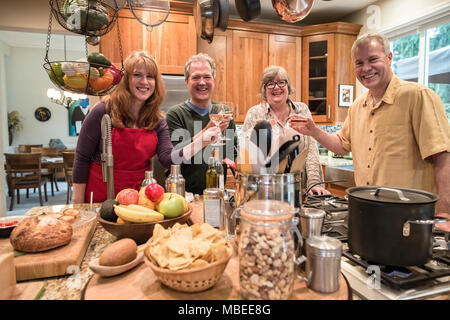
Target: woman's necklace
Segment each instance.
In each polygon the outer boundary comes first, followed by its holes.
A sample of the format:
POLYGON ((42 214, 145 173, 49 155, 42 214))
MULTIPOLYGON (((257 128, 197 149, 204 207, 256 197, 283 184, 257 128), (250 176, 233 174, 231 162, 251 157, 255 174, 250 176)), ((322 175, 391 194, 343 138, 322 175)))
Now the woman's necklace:
POLYGON ((284 125, 290 113, 290 109, 288 104, 284 104, 284 105, 279 108, 281 109, 276 109, 272 107, 271 107, 273 111, 279 122, 283 124, 284 125))

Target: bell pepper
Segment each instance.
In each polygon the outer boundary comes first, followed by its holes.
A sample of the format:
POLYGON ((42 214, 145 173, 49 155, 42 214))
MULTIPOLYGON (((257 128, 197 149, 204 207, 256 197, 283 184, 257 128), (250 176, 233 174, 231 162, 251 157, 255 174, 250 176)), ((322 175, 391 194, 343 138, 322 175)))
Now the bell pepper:
POLYGON ((114 77, 112 73, 107 70, 103 71, 100 67, 100 75, 101 76, 96 79, 89 79, 89 83, 91 88, 96 92, 100 92, 110 88, 113 83, 114 79, 114 77))
POLYGON ((117 85, 120 81, 123 75, 121 71, 117 69, 114 65, 111 65, 111 67, 107 69, 107 71, 113 74, 114 78, 113 85, 117 85))
POLYGON ((88 81, 86 77, 78 73, 77 73, 73 76, 64 75, 63 80, 64 80, 64 84, 69 87, 75 89, 85 89, 87 85, 87 81, 88 81))

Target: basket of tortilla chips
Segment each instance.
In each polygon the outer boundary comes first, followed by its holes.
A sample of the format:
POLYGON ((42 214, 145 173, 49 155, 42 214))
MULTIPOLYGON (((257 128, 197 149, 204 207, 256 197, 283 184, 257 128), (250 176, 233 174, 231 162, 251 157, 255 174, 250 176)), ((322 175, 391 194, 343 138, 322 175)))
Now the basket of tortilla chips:
POLYGON ((233 249, 228 245, 223 233, 208 224, 195 224, 191 226, 177 223, 172 227, 165 229, 160 225, 156 225, 153 232, 153 236, 149 239, 144 248, 146 257, 145 262, 163 284, 175 290, 185 292, 199 292, 210 288, 217 283, 224 271, 233 253, 233 249))

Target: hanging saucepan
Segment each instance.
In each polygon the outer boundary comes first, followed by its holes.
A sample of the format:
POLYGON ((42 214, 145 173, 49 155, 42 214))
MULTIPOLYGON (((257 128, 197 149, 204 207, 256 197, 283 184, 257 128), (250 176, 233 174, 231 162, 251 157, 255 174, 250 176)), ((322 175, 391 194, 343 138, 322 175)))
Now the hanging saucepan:
POLYGON ((292 23, 297 22, 305 18, 311 11, 315 1, 313 0, 272 0, 272 4, 274 9, 279 16, 284 21, 292 23))
POLYGON ((348 223, 348 239, 349 249, 372 264, 379 264, 393 266, 417 266, 425 263, 432 257, 432 224, 449 221, 447 219, 434 217, 435 211, 435 205, 439 197, 433 193, 414 189, 368 186, 366 187, 355 187, 347 189, 349 210, 348 223))
POLYGON ((240 17, 245 21, 250 21, 258 17, 261 13, 261 9, 260 0, 235 0, 235 3, 236 9, 240 17))
POLYGON ((197 34, 203 39, 210 43, 212 42, 214 33, 214 9, 213 0, 194 0, 194 16, 197 34))
POLYGON ((229 0, 214 0, 214 23, 215 27, 216 27, 224 31, 227 29, 229 17, 229 0))

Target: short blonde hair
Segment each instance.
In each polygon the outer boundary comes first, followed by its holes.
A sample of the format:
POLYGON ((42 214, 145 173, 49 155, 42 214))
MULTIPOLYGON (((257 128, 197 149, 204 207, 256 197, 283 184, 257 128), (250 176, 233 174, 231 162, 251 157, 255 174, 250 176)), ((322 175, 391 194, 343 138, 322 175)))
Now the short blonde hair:
POLYGON ((352 59, 354 58, 353 53, 354 55, 354 50, 362 45, 369 43, 370 41, 374 39, 380 43, 382 45, 385 55, 388 56, 390 52, 390 43, 386 36, 382 34, 378 33, 369 33, 362 36, 356 40, 353 44, 351 49, 351 53, 352 59))
POLYGON ((213 59, 208 55, 204 53, 200 53, 190 57, 190 59, 186 62, 185 66, 184 71, 185 80, 188 80, 190 75, 190 67, 193 61, 194 62, 208 62, 211 68, 211 70, 213 78, 215 78, 216 74, 216 67, 213 59))
POLYGON ((266 84, 274 79, 278 76, 282 77, 283 78, 287 81, 288 91, 288 95, 295 93, 295 89, 291 87, 291 83, 288 74, 284 68, 280 66, 270 66, 266 68, 265 68, 262 74, 262 77, 260 87, 260 95, 263 100, 267 101, 267 99, 265 89, 266 84))

